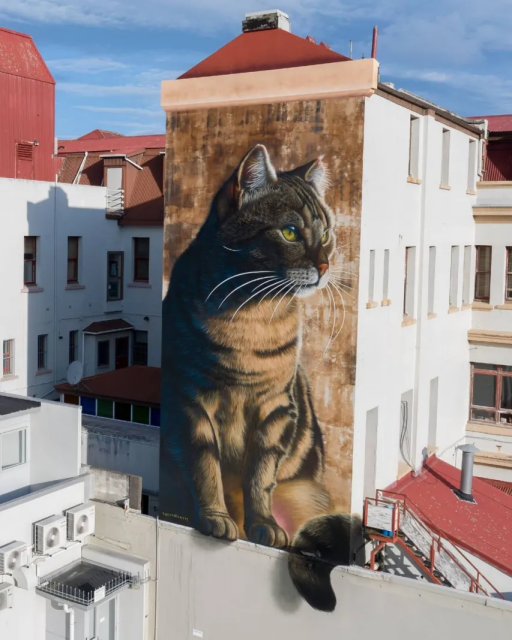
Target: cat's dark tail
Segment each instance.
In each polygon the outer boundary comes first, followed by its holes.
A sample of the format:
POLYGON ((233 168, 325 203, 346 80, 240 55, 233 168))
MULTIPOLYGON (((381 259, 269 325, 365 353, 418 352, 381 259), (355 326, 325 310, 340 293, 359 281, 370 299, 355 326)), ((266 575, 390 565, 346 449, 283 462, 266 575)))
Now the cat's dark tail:
POLYGON ((290 550, 289 561, 289 572, 294 585, 301 596, 314 608, 321 611, 332 612, 336 606, 336 597, 331 584, 331 573, 334 567, 340 565, 361 564, 360 558, 356 558, 364 543, 361 520, 358 516, 343 514, 328 515, 318 516, 307 521, 296 533, 290 550))

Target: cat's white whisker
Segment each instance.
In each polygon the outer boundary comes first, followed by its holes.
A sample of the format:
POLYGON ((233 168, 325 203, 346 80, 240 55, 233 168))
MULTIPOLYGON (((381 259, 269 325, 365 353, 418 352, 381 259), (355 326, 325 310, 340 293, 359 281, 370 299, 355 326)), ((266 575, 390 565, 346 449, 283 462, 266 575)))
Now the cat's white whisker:
MULTIPOLYGON (((269 294, 275 288, 276 288, 282 285, 282 281, 277 284, 274 282, 267 284, 264 288, 253 294, 239 306, 231 318, 230 321, 232 321, 240 309, 252 299, 261 294, 265 289, 266 288, 270 288, 269 294)), ((266 293, 263 299, 262 297, 262 301, 264 299, 267 294, 266 293)))
POLYGON ((230 296, 238 290, 243 288, 244 287, 259 281, 264 280, 265 280, 265 284, 268 280, 269 276, 262 276, 264 277, 257 278, 249 281, 240 285, 234 289, 223 299, 218 308, 219 309, 230 296))
MULTIPOLYGON (((266 283, 260 283, 260 284, 253 288, 252 291, 253 292, 254 292, 260 289, 265 286, 266 283)), ((270 276, 266 277, 268 278, 267 282, 270 282, 271 280, 275 281, 280 279, 276 276, 270 276)))
POLYGON ((224 246, 223 247, 223 248, 229 251, 234 252, 238 252, 243 250, 241 249, 234 249, 224 246))
MULTIPOLYGON (((287 287, 290 282, 290 278, 286 278, 284 281, 284 285, 282 282, 282 285, 272 298, 270 299, 270 303, 272 303, 277 296, 287 287)), ((262 302, 261 300, 259 304, 262 302)))
POLYGON ((338 337, 342 330, 343 329, 346 317, 346 309, 344 299, 342 293, 336 286, 334 283, 331 283, 339 295, 342 303, 343 309, 343 320, 340 328, 336 334, 333 339, 333 342, 338 337))
POLYGON ((232 279, 246 275, 249 275, 263 273, 275 273, 275 271, 265 270, 259 270, 261 271, 243 272, 245 273, 236 274, 226 279, 220 283, 215 287, 212 290, 208 295, 204 302, 206 302, 215 291, 221 286, 225 283, 232 279))
POLYGON ((298 286, 294 281, 291 286, 287 289, 286 289, 281 298, 274 309, 274 310, 269 321, 269 325, 270 324, 280 305, 283 301, 286 296, 287 295, 296 287, 298 286))
POLYGON ((344 284, 338 281, 334 278, 330 278, 329 281, 333 286, 338 287, 344 291, 345 295, 346 295, 354 300, 355 300, 355 296, 349 293, 346 289, 344 284))
POLYGON ((304 287, 304 285, 298 285, 298 288, 296 292, 295 292, 286 306, 288 307, 293 301, 296 297, 302 291, 304 287))
POLYGON ((336 312, 336 302, 333 295, 331 290, 330 283, 327 283, 326 290, 332 300, 334 312, 333 313, 333 321, 332 326, 331 335, 324 351, 324 356, 327 351, 332 343, 334 333, 335 329, 337 313, 336 312))

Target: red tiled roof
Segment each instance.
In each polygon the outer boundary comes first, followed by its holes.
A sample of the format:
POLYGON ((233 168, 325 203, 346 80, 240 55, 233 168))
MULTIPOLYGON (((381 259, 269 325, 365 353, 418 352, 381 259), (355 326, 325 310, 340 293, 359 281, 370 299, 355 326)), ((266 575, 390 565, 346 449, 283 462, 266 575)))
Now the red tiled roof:
POLYGON ((505 115, 481 116, 473 116, 468 119, 475 120, 481 120, 485 119, 488 120, 488 124, 489 132, 493 133, 504 132, 512 132, 512 114, 503 114, 505 115))
POLYGON ((56 84, 50 72, 31 37, 28 35, 0 27, 0 72, 53 84, 56 84))
POLYGON ((58 151, 59 155, 64 155, 69 153, 90 152, 113 152, 126 153, 141 149, 152 148, 165 149, 165 134, 153 134, 155 135, 135 136, 115 136, 110 138, 96 139, 58 140, 58 151))
POLYGON ((281 29, 270 29, 243 33, 225 45, 181 76, 180 79, 205 77, 286 68, 305 66, 344 61, 350 59, 330 49, 325 45, 316 43, 281 29))
POLYGON ((123 137, 123 134, 115 132, 100 129, 96 129, 84 135, 79 137, 78 140, 104 139, 108 138, 117 137, 123 137))
POLYGON ((132 366, 85 378, 77 386, 72 386, 67 383, 56 385, 55 389, 61 393, 68 393, 90 397, 108 399, 154 406, 160 406, 161 380, 161 369, 157 367, 132 366))
POLYGON ((92 323, 82 330, 84 333, 93 334, 99 334, 109 332, 128 330, 133 329, 133 325, 122 319, 111 319, 113 320, 98 321, 92 323))
POLYGON ((62 165, 58 173, 58 182, 72 184, 77 174, 83 160, 83 153, 78 155, 70 156, 66 158, 61 159, 62 165))
POLYGON ((142 171, 138 171, 135 182, 129 199, 125 205, 125 216, 119 220, 120 226, 163 226, 164 214, 163 175, 163 158, 158 154, 145 154, 135 160, 142 166, 142 171))
POLYGON ((473 495, 477 504, 461 501, 452 491, 460 486, 460 470, 432 456, 426 462, 418 477, 409 474, 388 488, 389 491, 405 495, 420 510, 431 526, 464 549, 512 576, 512 497, 476 477, 473 480, 473 495))

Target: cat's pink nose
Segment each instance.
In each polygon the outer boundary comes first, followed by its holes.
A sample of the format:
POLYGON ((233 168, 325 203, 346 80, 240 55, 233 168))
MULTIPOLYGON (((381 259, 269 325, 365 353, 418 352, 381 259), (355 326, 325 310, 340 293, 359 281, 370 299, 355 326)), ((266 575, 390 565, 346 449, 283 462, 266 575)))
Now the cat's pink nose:
POLYGON ((329 267, 329 265, 325 263, 324 263, 317 265, 318 273, 319 271, 319 276, 322 277, 327 271, 329 267))

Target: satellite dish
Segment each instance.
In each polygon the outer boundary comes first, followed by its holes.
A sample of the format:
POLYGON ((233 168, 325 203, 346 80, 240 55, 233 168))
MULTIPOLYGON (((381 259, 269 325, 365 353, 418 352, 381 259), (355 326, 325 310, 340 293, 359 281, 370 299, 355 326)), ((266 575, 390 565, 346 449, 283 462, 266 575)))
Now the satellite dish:
POLYGON ((68 368, 66 377, 68 382, 71 386, 75 386, 81 381, 83 374, 83 364, 79 361, 75 361, 70 364, 68 368))

